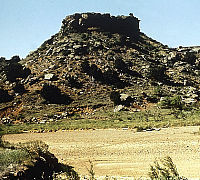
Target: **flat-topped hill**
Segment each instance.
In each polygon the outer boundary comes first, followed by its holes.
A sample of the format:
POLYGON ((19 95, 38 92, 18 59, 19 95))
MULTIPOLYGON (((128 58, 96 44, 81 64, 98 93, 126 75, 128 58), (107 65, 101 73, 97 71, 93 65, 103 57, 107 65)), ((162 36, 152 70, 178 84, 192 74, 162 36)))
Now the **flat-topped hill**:
POLYGON ((80 14, 76 13, 76 14, 68 16, 62 21, 61 33, 65 34, 65 33, 70 31, 72 32, 76 31, 77 32, 86 32, 91 30, 100 31, 123 34, 131 36, 136 36, 138 35, 140 31, 139 26, 139 20, 131 14, 130 16, 118 16, 116 17, 109 14, 91 13, 84 13, 80 14))
POLYGON ((134 109, 145 109, 151 103, 157 103, 168 97, 178 96, 178 100, 190 104, 198 102, 200 93, 199 89, 200 85, 200 62, 199 53, 192 51, 172 49, 150 38, 140 31, 139 26, 139 20, 131 14, 128 16, 111 16, 110 14, 90 13, 81 13, 68 16, 63 20, 61 28, 59 32, 48 39, 37 49, 29 54, 26 58, 21 60, 18 56, 14 56, 9 62, 1 57, 0 80, 0 118, 3 123, 32 122, 49 121, 49 119, 54 113, 56 119, 65 119, 75 114, 79 114, 82 117, 88 116, 94 119, 99 117, 93 112, 105 111, 118 111, 124 108, 128 111, 134 109))

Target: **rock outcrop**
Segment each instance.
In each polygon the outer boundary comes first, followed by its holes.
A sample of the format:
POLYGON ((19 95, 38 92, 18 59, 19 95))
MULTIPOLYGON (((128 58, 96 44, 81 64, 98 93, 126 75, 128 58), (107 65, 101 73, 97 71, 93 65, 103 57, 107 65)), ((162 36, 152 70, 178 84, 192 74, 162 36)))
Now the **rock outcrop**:
POLYGON ((79 13, 70 16, 68 16, 62 21, 61 34, 64 35, 70 32, 86 32, 94 30, 97 31, 107 32, 123 34, 125 35, 138 37, 140 31, 139 26, 139 20, 131 14, 130 16, 118 16, 116 17, 109 14, 92 13, 88 13, 78 14, 79 13))

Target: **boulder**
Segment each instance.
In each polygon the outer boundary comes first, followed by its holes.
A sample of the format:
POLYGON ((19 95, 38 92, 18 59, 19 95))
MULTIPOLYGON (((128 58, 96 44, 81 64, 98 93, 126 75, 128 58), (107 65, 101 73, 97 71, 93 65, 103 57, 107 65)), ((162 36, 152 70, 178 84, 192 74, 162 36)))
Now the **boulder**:
POLYGON ((51 73, 47 74, 45 74, 44 79, 45 80, 53 80, 55 77, 55 75, 51 73))
POLYGON ((113 101, 115 106, 116 105, 130 106, 130 104, 134 101, 132 97, 127 94, 122 94, 124 93, 119 94, 121 93, 114 91, 110 94, 110 98, 112 102, 113 101))
POLYGON ((119 105, 115 107, 114 112, 118 112, 123 110, 124 108, 124 106, 123 105, 119 105))
POLYGON ((127 94, 120 94, 120 97, 121 101, 126 101, 130 96, 127 94))

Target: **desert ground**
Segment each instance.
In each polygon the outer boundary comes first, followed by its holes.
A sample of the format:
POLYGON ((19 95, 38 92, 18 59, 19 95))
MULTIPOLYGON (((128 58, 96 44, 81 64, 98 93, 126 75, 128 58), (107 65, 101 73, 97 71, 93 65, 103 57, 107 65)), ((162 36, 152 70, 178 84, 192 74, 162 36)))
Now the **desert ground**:
POLYGON ((4 140, 14 143, 23 142, 34 140, 41 140, 48 144, 51 152, 58 158, 60 162, 73 166, 78 173, 82 175, 88 175, 88 169, 90 169, 90 165, 89 161, 91 161, 94 166, 95 177, 105 176, 126 177, 138 178, 143 177, 148 177, 150 166, 155 160, 159 160, 167 156, 171 157, 176 165, 180 175, 189 178, 200 178, 200 143, 199 126, 194 126, 192 127, 185 127, 163 128, 158 131, 137 132, 133 129, 115 129, 93 130, 60 131, 56 132, 40 133, 32 133, 16 134, 4 135, 4 140))

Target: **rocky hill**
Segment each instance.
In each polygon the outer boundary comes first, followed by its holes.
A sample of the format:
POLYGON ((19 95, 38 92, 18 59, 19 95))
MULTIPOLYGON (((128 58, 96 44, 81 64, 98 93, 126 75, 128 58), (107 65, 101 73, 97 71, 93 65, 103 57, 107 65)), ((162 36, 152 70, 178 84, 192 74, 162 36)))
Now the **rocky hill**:
POLYGON ((60 31, 42 44, 38 49, 32 52, 24 59, 15 56, 9 60, 2 58, 0 60, 0 117, 2 123, 38 122, 43 123, 47 122, 53 113, 53 120, 62 119, 67 117, 76 113, 83 115, 87 115, 99 109, 113 108, 113 104, 117 106, 116 111, 120 110, 120 107, 135 108, 145 107, 150 103, 157 103, 165 97, 179 95, 184 103, 189 104, 198 102, 200 93, 199 88, 200 60, 198 48, 186 48, 172 49, 150 38, 140 31, 139 24, 139 20, 131 14, 128 16, 111 16, 110 14, 90 13, 68 15, 63 21, 60 31))

